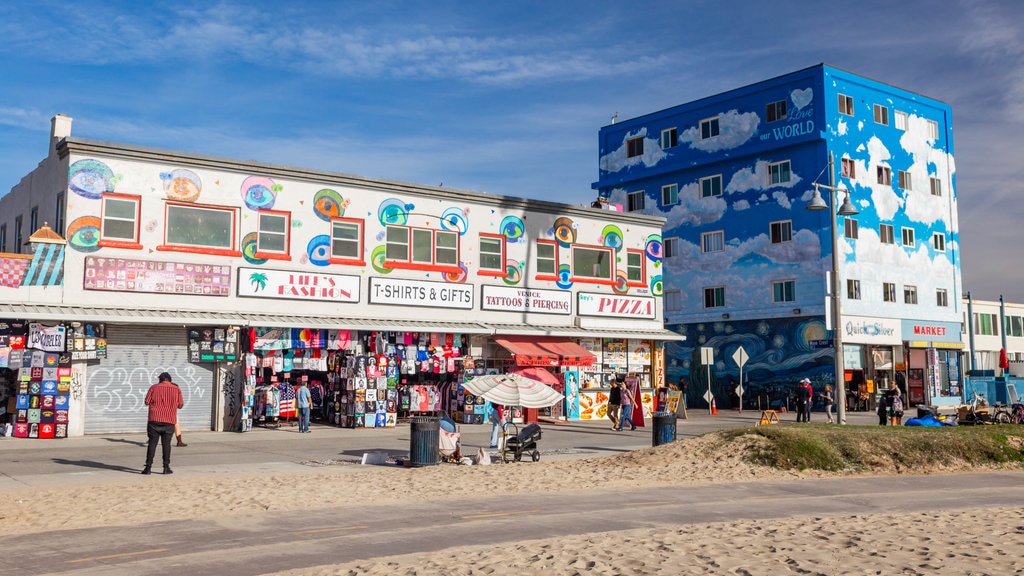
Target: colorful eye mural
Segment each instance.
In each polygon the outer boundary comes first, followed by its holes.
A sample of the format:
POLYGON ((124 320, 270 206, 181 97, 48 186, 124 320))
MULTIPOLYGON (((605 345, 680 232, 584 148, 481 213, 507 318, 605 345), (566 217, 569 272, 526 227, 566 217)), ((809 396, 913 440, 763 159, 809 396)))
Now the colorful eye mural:
POLYGON ((101 222, 99 217, 91 216, 83 216, 71 222, 67 228, 68 244, 77 251, 85 253, 89 253, 94 252, 100 249, 99 243, 100 235, 101 222))
POLYGON ((503 279, 504 283, 511 286, 518 285, 522 278, 522 264, 513 259, 508 259, 506 262, 505 269, 506 275, 503 279))
POLYGON ((381 274, 387 274, 392 273, 393 269, 385 267, 386 246, 382 245, 377 247, 372 251, 370 260, 372 268, 377 272, 381 274))
POLYGON ((168 200, 183 202, 195 202, 200 196, 202 185, 201 179, 196 174, 189 170, 183 169, 177 169, 170 172, 162 172, 159 176, 162 181, 165 195, 168 200))
POLYGON ((465 282, 468 276, 468 271, 466 266, 461 261, 459 264, 459 271, 447 272, 443 274, 445 281, 452 283, 461 283, 465 282))
POLYGON ((657 234, 653 234, 648 236, 645 247, 645 251, 647 258, 654 262, 660 262, 663 257, 663 244, 661 235, 657 234))
POLYGON ((329 221, 333 218, 341 217, 345 215, 345 210, 351 201, 344 199, 337 191, 330 189, 322 189, 314 195, 313 202, 313 209, 317 217, 324 221, 329 221))
POLYGON ((244 259, 249 263, 255 265, 261 265, 267 262, 267 260, 256 257, 258 237, 258 232, 252 232, 243 237, 241 244, 241 251, 244 259))
POLYGON ((553 225, 553 235, 561 247, 568 248, 576 241, 576 225, 570 218, 564 217, 557 218, 553 225))
POLYGON ((269 178, 260 176, 250 176, 244 180, 241 186, 241 195, 244 203, 249 210, 257 211, 263 209, 272 209, 276 200, 276 195, 283 188, 279 185, 275 185, 273 181, 269 178))
POLYGON ((115 183, 114 173, 104 163, 89 159, 75 162, 69 168, 69 181, 68 186, 71 191, 87 199, 100 199, 103 193, 113 192, 115 183))
POLYGON ((390 198, 382 201, 378 208, 378 219, 382 225, 405 225, 408 220, 408 213, 414 209, 414 204, 406 204, 395 198, 390 198))
POLYGON ((629 292, 628 279, 627 274, 623 271, 618 271, 616 277, 615 283, 612 287, 613 291, 618 294, 625 294, 629 292))
POLYGON ((468 229, 468 219, 466 215, 466 211, 460 208, 452 207, 445 210, 441 216, 441 226, 444 230, 453 231, 457 231, 460 235, 464 235, 468 229))
POLYGON ((663 283, 661 275, 656 275, 651 278, 649 286, 651 294, 659 297, 663 295, 663 283))
POLYGON ((571 280, 571 267, 567 264, 560 264, 558 270, 556 284, 558 288, 566 290, 571 288, 574 284, 571 280))
POLYGON ((617 252, 622 250, 623 244, 623 235, 620 228, 615 225, 606 225, 602 231, 601 236, 601 241, 604 246, 614 248, 617 252))
POLYGON ((505 237, 507 242, 515 243, 523 239, 525 230, 524 222, 518 216, 507 216, 500 222, 500 233, 505 237))
POLYGON ((313 237, 307 245, 307 252, 310 264, 323 267, 329 265, 331 245, 331 239, 329 235, 324 234, 313 237))

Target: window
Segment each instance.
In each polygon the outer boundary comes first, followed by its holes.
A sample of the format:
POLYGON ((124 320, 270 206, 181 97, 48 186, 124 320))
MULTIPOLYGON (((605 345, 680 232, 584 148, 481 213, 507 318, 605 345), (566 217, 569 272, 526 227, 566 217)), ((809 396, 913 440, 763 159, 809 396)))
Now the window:
POLYGON ((480 234, 478 274, 496 276, 505 276, 505 237, 501 235, 480 234))
POLYGON ((553 241, 541 240, 537 240, 535 249, 536 259, 536 274, 538 278, 545 279, 556 279, 557 273, 557 244, 553 241))
POLYGON ((904 302, 907 304, 918 304, 917 293, 917 288, 914 286, 904 285, 904 302))
POLYGON ((662 205, 668 206, 669 205, 674 205, 678 203, 678 184, 669 184, 671 185, 662 186, 662 205))
POLYGON ((912 190, 912 178, 910 173, 907 171, 898 170, 898 183, 899 187, 905 190, 912 190))
POLYGON ((7 225, 3 223, 0 227, 0 253, 7 253, 7 225))
POLYGON ((702 178, 699 180, 702 198, 722 196, 722 178, 721 174, 702 178))
POLYGON ((665 258, 670 258, 674 257, 679 254, 679 238, 677 237, 664 238, 664 254, 665 258))
POLYGON ((777 244, 792 241, 792 226, 791 221, 787 221, 770 222, 770 228, 771 244, 777 244))
POLYGON ((855 164, 853 160, 849 158, 841 158, 841 173, 842 177, 852 179, 856 179, 855 168, 855 164))
POLYGON ((261 210, 258 213, 258 227, 256 257, 270 259, 289 260, 290 240, 290 212, 261 210))
POLYGON ((839 113, 842 114, 852 116, 854 115, 853 105, 853 101, 852 97, 842 94, 838 94, 838 101, 839 113))
POLYGON ((644 264, 645 258, 645 252, 640 250, 634 250, 628 249, 626 257, 626 272, 627 284, 635 286, 645 286, 644 264))
POLYGON ((706 232, 701 234, 701 249, 702 253, 717 252, 724 251, 724 231, 720 230, 716 231, 706 232))
POLYGON ((887 224, 880 224, 879 231, 880 242, 884 244, 894 244, 894 226, 887 224))
POLYGON ((860 282, 859 280, 851 279, 847 279, 847 298, 851 300, 861 300, 860 282))
POLYGON ((53 230, 58 234, 62 236, 64 235, 65 218, 65 209, 64 205, 65 193, 61 192, 57 194, 56 201, 56 205, 53 230))
POLYGON ((459 255, 458 232, 390 225, 386 228, 385 265, 394 268, 402 268, 449 271, 459 269, 459 255))
POLYGON ((795 280, 786 280, 784 281, 776 281, 772 282, 772 302, 774 303, 795 302, 795 280))
POLYGON ((915 247, 915 238, 914 229, 912 228, 903 227, 901 231, 902 231, 902 245, 906 247, 915 247))
POLYGON ((704 308, 716 308, 725 306, 725 287, 723 286, 716 287, 704 288, 704 308))
POLYGON ((877 183, 885 185, 891 185, 891 171, 889 167, 879 166, 877 169, 877 183))
POLYGON ((681 290, 666 290, 663 294, 663 299, 665 311, 678 311, 682 309, 681 290))
POLYGON ((773 163, 768 164, 768 184, 779 184, 789 182, 791 178, 790 165, 790 161, 786 160, 781 162, 773 163))
POLYGON ((643 155, 644 151, 644 138, 642 137, 629 138, 626 143, 627 145, 627 158, 637 157, 643 155))
POLYGON ((942 196, 942 181, 939 179, 934 177, 930 177, 930 185, 931 195, 936 196, 942 196))
POLYGON ((363 220, 331 218, 331 248, 330 263, 335 264, 364 265, 363 255, 363 220))
POLYGON ((613 282, 613 270, 614 252, 612 248, 575 246, 571 247, 572 267, 572 280, 577 281, 595 280, 613 282))
POLYGON ((929 139, 936 140, 939 138, 939 133, 938 122, 931 120, 927 120, 928 133, 929 139))
POLYGON ((974 332, 978 335, 986 335, 997 336, 999 335, 998 322, 998 317, 996 314, 982 313, 974 314, 974 325, 975 323, 974 332))
POLYGON ((22 216, 20 215, 15 218, 14 235, 14 243, 13 252, 19 254, 22 252, 23 238, 23 229, 22 216))
POLYGON ((667 149, 677 146, 677 129, 675 127, 667 129, 661 131, 661 149, 667 149))
POLYGON ((30 235, 35 233, 39 228, 38 215, 38 206, 33 206, 30 211, 30 218, 29 229, 30 235))
POLYGON ((942 307, 948 307, 948 297, 946 289, 937 289, 936 296, 937 306, 942 307))
POLYGON ((101 225, 99 245, 104 246, 139 249, 139 219, 141 203, 141 197, 135 196, 108 194, 103 194, 101 208, 101 225))
POLYGON ((787 100, 781 100, 776 102, 770 103, 766 107, 766 121, 769 123, 785 119, 787 118, 787 100))
POLYGON ((846 238, 853 239, 858 239, 858 221, 850 217, 844 218, 844 234, 846 238))
POLYGON ((716 117, 705 119, 700 121, 701 139, 708 139, 719 135, 719 119, 716 115, 716 117))
POLYGON ((877 104, 874 104, 873 108, 874 110, 874 119, 875 123, 885 125, 889 125, 888 112, 888 108, 885 106, 877 104))
POLYGON ((883 296, 883 300, 886 302, 895 302, 896 298, 895 283, 885 282, 882 284, 883 296))
POLYGON ((908 116, 905 112, 895 111, 894 113, 895 127, 900 130, 907 130, 907 120, 908 116))
POLYGON ((644 209, 645 205, 645 191, 631 192, 627 196, 627 211, 639 211, 644 209))
POLYGON ((945 251, 945 237, 943 233, 933 233, 933 246, 936 251, 945 251))
POLYGON ((162 249, 236 256, 235 245, 235 230, 238 213, 238 208, 234 208, 167 202, 165 206, 165 241, 162 249))

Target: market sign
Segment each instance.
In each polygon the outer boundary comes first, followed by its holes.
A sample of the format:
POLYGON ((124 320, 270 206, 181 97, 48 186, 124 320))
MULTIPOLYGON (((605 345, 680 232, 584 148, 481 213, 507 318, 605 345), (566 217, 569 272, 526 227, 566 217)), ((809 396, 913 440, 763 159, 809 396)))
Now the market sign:
POLYGON ((652 297, 608 294, 578 293, 578 315, 638 319, 656 319, 656 300, 652 297))
POLYGON ((563 291, 545 290, 485 285, 482 287, 481 310, 487 310, 526 313, 562 314, 567 315, 571 314, 572 303, 571 294, 563 291))
POLYGON ((237 296, 248 297, 290 299, 325 302, 339 302, 358 303, 360 296, 360 278, 357 276, 248 268, 239 267, 238 271, 237 296))
POLYGON ((471 285, 371 277, 369 287, 369 302, 375 304, 384 304, 417 307, 434 307, 460 309, 474 309, 474 291, 471 285))
POLYGON ((84 289, 89 290, 187 295, 220 296, 225 297, 230 296, 230 266, 203 264, 89 256, 85 258, 84 273, 84 289))

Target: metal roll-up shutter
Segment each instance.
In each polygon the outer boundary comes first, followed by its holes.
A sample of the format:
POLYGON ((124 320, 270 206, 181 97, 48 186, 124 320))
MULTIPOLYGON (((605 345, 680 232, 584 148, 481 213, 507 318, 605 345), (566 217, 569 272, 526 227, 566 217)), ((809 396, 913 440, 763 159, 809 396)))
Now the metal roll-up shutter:
POLYGON ((129 432, 142 432, 146 430, 148 410, 144 403, 146 393, 161 372, 168 372, 181 389, 185 406, 177 413, 182 430, 210 430, 212 425, 214 378, 213 364, 193 364, 188 361, 187 336, 185 328, 178 326, 107 325, 106 330, 107 358, 96 361, 91 361, 86 370, 84 430, 86 434, 129 432))

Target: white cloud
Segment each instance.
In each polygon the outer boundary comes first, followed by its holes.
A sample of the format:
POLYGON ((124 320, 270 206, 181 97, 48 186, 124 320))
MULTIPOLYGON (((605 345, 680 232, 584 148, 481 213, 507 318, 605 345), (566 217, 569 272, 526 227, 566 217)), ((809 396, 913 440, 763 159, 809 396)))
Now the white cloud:
POLYGON ((646 137, 648 128, 644 127, 635 132, 630 132, 625 135, 619 148, 601 157, 600 162, 600 169, 611 172, 616 172, 630 166, 642 163, 646 166, 653 166, 667 155, 661 148, 658 140, 646 137), (640 136, 644 137, 643 143, 644 147, 644 154, 627 158, 627 141, 640 136))
POLYGON ((907 129, 899 141, 901 146, 911 157, 914 163, 908 168, 913 178, 912 189, 905 192, 905 213, 910 220, 930 225, 938 220, 949 225, 949 210, 947 202, 955 165, 952 156, 936 149, 928 136, 928 125, 927 120, 916 115, 909 115, 907 129), (946 194, 941 199, 932 197, 929 176, 929 169, 940 179, 946 194))
POLYGON ((778 190, 773 192, 773 196, 778 204, 783 208, 788 209, 792 208, 788 195, 784 191, 778 190))
POLYGON ((666 214, 667 221, 664 229, 672 229, 681 225, 687 225, 698 226, 715 222, 721 219, 728 206, 724 199, 717 197, 700 198, 699 185, 695 183, 690 183, 681 187, 679 191, 679 203, 666 214))
POLYGON ((750 202, 744 199, 736 201, 732 205, 732 209, 736 211, 741 211, 746 210, 750 208, 750 202))
POLYGON ((735 148, 745 143, 756 133, 759 122, 759 117, 755 112, 741 113, 734 109, 718 115, 719 125, 719 135, 711 138, 701 139, 700 126, 693 126, 679 134, 679 143, 686 142, 693 148, 707 152, 713 152, 718 150, 735 148))

